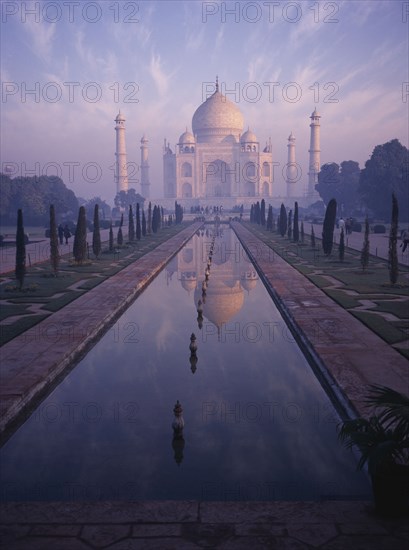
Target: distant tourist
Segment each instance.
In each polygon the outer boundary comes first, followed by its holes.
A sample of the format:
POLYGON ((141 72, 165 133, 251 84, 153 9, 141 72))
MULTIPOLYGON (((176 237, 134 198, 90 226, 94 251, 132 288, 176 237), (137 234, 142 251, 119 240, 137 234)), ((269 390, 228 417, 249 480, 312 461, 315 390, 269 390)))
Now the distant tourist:
POLYGON ((65 225, 64 230, 64 236, 66 240, 66 244, 68 244, 68 240, 71 236, 71 233, 67 225, 65 225))
POLYGON ((63 228, 62 224, 59 224, 58 229, 58 234, 60 245, 64 244, 63 243, 64 232, 64 228, 63 228))
POLYGON ((345 232, 345 222, 343 218, 341 217, 339 220, 338 224, 340 232, 340 233, 344 230, 345 232))

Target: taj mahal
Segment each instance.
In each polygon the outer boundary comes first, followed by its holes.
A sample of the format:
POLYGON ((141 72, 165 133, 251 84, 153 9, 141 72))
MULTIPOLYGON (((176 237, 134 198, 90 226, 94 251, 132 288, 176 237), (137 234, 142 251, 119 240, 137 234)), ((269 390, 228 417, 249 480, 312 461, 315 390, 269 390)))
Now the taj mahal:
MULTIPOLYGON (((264 199, 274 205, 274 162, 271 139, 262 147, 256 135, 249 127, 244 131, 245 125, 243 116, 239 108, 219 91, 218 79, 216 77, 214 92, 196 109, 192 119, 192 133, 187 128, 181 135, 173 150, 165 138, 163 149, 163 187, 164 205, 171 208, 176 200, 185 207, 222 205, 224 209, 243 204, 248 207, 254 201, 264 199)), ((306 206, 319 198, 315 188, 320 168, 320 116, 316 109, 311 113, 308 182, 302 180, 298 174, 302 172, 296 161, 295 146, 295 137, 291 131, 288 138, 286 174, 286 196, 299 201, 301 205, 306 206)), ((116 116, 116 161, 115 180, 117 191, 128 189, 128 182, 125 139, 125 119, 121 112, 116 116)), ((140 191, 145 198, 150 199, 148 141, 144 135, 141 140, 140 191)))

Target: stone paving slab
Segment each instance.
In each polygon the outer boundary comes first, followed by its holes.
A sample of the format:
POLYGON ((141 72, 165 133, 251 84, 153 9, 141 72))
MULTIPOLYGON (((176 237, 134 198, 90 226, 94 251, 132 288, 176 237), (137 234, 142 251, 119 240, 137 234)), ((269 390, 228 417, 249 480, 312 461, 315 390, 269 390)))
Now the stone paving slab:
POLYGON ((303 549, 320 548, 376 550, 401 550, 407 547, 409 530, 407 518, 387 519, 374 516, 372 503, 364 502, 340 502, 334 501, 312 502, 209 502, 177 501, 133 502, 63 503, 65 502, 9 503, 0 505, 0 533, 2 548, 13 550, 56 550, 89 548, 140 549, 150 548, 154 549, 243 548, 303 549))
POLYGON ((335 397, 344 402, 344 410, 364 415, 368 412, 364 405, 364 399, 370 384, 378 384, 388 386, 398 391, 409 393, 409 362, 397 351, 390 346, 352 315, 340 306, 277 254, 271 255, 271 249, 240 223, 232 222, 232 227, 252 258, 280 309, 304 349, 314 361, 322 378, 335 393, 335 397), (252 257, 251 252, 256 242, 257 255, 252 257))
POLYGON ((156 248, 97 286, 4 345, 0 352, 1 361, 0 366, 0 433, 10 426, 37 397, 51 387, 53 381, 69 368, 128 306, 159 272, 173 256, 191 237, 202 224, 197 222, 187 227, 156 248))

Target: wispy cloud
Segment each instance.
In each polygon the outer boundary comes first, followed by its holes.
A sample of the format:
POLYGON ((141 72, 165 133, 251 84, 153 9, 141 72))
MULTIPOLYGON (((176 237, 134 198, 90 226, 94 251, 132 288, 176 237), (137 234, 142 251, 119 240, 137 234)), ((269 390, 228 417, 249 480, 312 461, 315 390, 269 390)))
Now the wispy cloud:
POLYGON ((53 45, 56 33, 56 25, 51 24, 43 21, 36 22, 34 18, 27 18, 23 27, 27 32, 29 39, 29 46, 35 55, 45 63, 49 63, 52 59, 53 45))
POLYGON ((149 72, 151 76, 154 81, 155 85, 160 96, 164 97, 167 93, 169 88, 170 76, 166 75, 165 71, 164 71, 162 62, 159 54, 152 53, 149 68, 149 72))

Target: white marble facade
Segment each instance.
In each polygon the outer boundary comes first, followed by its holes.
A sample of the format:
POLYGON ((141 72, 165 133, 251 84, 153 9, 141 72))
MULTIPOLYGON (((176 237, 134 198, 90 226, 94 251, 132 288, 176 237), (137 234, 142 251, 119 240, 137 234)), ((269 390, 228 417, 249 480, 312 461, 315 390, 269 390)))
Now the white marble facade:
POLYGON ((243 133, 244 125, 243 117, 238 107, 219 92, 216 82, 216 90, 195 112, 192 121, 192 133, 186 130, 180 137, 174 152, 165 141, 163 158, 164 180, 164 197, 180 201, 185 205, 216 205, 231 206, 259 199, 272 197, 273 171, 271 141, 261 150, 257 137, 249 129, 243 133))

